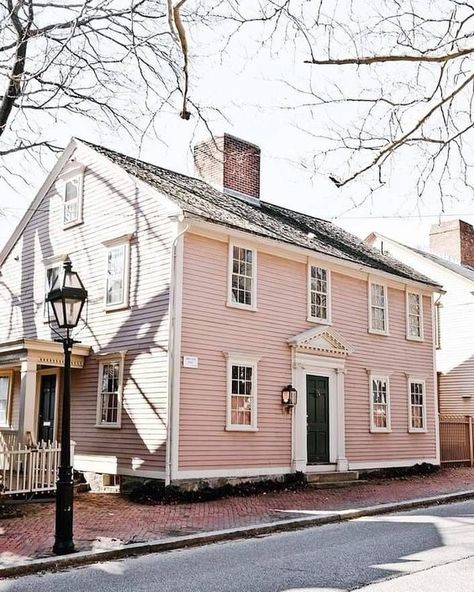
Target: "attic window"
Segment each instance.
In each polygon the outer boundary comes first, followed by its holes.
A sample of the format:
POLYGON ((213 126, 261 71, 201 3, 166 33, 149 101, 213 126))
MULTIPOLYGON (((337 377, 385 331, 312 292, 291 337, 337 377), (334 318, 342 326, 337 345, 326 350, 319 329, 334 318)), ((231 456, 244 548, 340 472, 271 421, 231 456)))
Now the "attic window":
POLYGON ((83 173, 81 170, 80 172, 72 175, 65 179, 64 178, 63 199, 63 227, 68 228, 82 222, 83 181, 83 173))

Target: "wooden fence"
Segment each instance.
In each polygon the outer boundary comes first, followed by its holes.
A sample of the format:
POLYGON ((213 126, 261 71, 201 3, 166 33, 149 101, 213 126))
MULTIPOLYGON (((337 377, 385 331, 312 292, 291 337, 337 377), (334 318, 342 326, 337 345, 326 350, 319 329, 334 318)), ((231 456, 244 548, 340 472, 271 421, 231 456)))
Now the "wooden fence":
POLYGON ((446 416, 444 415, 439 417, 441 463, 468 463, 474 467, 473 423, 473 418, 469 416, 446 416))
MULTIPOLYGON (((56 487, 57 473, 61 448, 58 442, 41 442, 37 446, 29 447, 18 444, 14 447, 0 449, 0 495, 16 495, 55 491, 56 487)), ((72 445, 71 454, 73 459, 74 448, 72 445)))

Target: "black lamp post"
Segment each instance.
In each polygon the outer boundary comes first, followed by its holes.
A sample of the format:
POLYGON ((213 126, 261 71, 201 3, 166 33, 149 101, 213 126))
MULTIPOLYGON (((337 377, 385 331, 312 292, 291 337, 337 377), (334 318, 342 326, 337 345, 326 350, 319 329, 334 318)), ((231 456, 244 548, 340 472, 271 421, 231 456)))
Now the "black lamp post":
POLYGON ((66 336, 56 340, 63 343, 64 359, 61 443, 60 464, 58 474, 56 501, 56 517, 55 540, 53 552, 60 555, 74 552, 73 533, 73 470, 71 465, 70 444, 70 365, 72 348, 75 342, 69 334, 77 325, 87 297, 87 293, 77 273, 73 271, 71 262, 68 257, 64 262, 64 273, 57 277, 48 293, 47 300, 51 306, 58 327, 66 330, 66 336))

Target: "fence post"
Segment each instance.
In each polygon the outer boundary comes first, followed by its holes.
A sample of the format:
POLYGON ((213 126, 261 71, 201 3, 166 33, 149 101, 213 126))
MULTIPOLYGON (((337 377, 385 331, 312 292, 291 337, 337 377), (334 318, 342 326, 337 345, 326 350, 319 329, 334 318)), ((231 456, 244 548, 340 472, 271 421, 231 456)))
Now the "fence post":
POLYGON ((473 436, 473 425, 472 416, 469 416, 469 439, 470 459, 470 466, 473 467, 474 465, 474 457, 473 436))

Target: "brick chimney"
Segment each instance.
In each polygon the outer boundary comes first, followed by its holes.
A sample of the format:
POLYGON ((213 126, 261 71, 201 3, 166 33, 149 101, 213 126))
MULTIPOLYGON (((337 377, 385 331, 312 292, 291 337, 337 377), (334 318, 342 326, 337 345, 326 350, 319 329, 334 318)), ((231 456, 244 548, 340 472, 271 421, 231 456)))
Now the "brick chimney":
POLYGON ((433 253, 460 264, 474 267, 474 229, 472 225, 461 220, 454 220, 431 226, 430 233, 430 248, 433 253))
POLYGON ((213 138, 194 146, 194 158, 195 174, 219 190, 252 203, 259 203, 260 193, 260 147, 228 134, 213 138))

